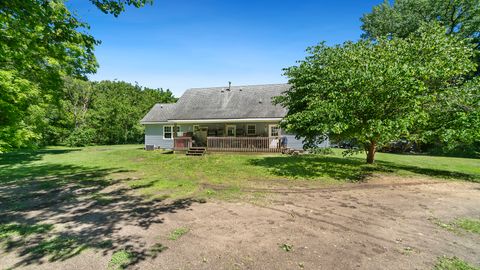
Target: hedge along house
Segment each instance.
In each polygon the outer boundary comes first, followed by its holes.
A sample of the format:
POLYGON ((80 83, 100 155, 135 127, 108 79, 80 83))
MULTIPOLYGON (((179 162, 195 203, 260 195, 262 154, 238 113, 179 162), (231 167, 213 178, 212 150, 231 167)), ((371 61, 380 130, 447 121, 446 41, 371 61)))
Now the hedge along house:
MULTIPOLYGON (((154 148, 180 150, 187 150, 193 147, 203 147, 211 151, 264 152, 280 152, 287 148, 294 149, 303 149, 302 139, 296 139, 295 135, 284 132, 278 125, 286 114, 286 109, 281 106, 272 103, 272 98, 280 95, 289 88, 289 84, 273 84, 268 85, 237 86, 189 89, 173 104, 156 104, 141 121, 145 128, 145 142, 146 148, 154 148)), ((327 140, 322 146, 328 146, 327 140)))

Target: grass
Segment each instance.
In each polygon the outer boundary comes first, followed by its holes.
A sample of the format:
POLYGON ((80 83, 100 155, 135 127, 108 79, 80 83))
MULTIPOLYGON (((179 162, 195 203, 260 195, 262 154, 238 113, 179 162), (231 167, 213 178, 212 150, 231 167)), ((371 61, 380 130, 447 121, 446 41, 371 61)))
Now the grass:
POLYGON ((178 239, 185 234, 189 232, 189 229, 184 227, 180 227, 171 232, 171 233, 168 238, 170 240, 176 240, 178 239))
POLYGON ((449 231, 456 233, 461 233, 460 229, 462 229, 469 232, 477 234, 480 234, 480 219, 463 218, 459 218, 449 223, 442 222, 442 221, 436 218, 430 218, 431 221, 438 226, 449 231))
MULTIPOLYGON (((9 252, 15 251, 22 255, 21 265, 28 265, 44 257, 52 261, 67 259, 80 253, 87 248, 113 250, 125 240, 120 238, 102 241, 101 236, 109 234, 109 229, 119 222, 128 219, 138 219, 140 226, 147 228, 162 213, 188 208, 192 202, 204 202, 206 198, 229 200, 241 198, 251 200, 261 199, 272 188, 287 189, 298 185, 309 187, 341 184, 361 181, 375 173, 425 177, 480 182, 480 159, 437 157, 418 155, 402 155, 378 153, 376 165, 366 165, 362 154, 345 157, 337 150, 327 155, 288 156, 277 154, 253 155, 215 154, 198 157, 167 154, 161 151, 144 151, 141 145, 120 145, 116 146, 97 146, 81 148, 51 147, 35 151, 24 151, 0 154, 0 242, 2 251, 9 252), (53 231, 53 225, 41 224, 42 220, 30 217, 29 212, 36 210, 54 215, 82 205, 89 207, 74 213, 74 224, 92 224, 80 232, 61 230, 61 225, 53 231), (171 199, 154 207, 150 206, 166 199, 171 199), (97 212, 87 212, 94 207, 97 212), (125 212, 122 207, 130 209, 125 212)), ((114 253, 108 267, 118 269, 131 265, 141 258, 142 252, 121 250, 114 253)), ((451 225, 478 234, 478 220, 462 219, 451 225)), ((178 228, 170 234, 169 239, 176 240, 188 232, 188 228, 178 228)), ((144 252, 155 255, 167 248, 160 244, 144 252)), ((291 251, 293 247, 287 244, 281 247, 284 251, 291 251)))
POLYGON ((438 261, 434 268, 434 270, 480 270, 480 268, 472 266, 456 257, 449 258, 447 257, 440 257, 438 261))
POLYGON ((0 224, 0 240, 5 239, 16 236, 25 237, 34 234, 43 234, 53 229, 53 224, 37 224, 31 225, 15 223, 9 223, 7 224, 0 224))
POLYGON ((465 230, 473 233, 480 234, 480 219, 475 219, 461 218, 463 219, 459 219, 455 222, 456 226, 457 226, 465 230))
POLYGON ((121 250, 113 253, 108 265, 108 269, 111 270, 125 269, 134 259, 135 257, 133 253, 125 250, 121 250))
MULTIPOLYGON (((386 173, 404 175, 415 175, 480 182, 480 159, 440 157, 378 153, 376 165, 366 165, 362 153, 344 158, 338 149, 329 155, 286 156, 277 154, 259 155, 215 154, 200 157, 188 157, 184 155, 166 154, 160 151, 144 151, 140 145, 121 145, 117 146, 99 146, 80 148, 51 147, 41 150, 0 154, 0 186, 15 185, 25 190, 32 189, 45 191, 54 190, 60 187, 73 185, 77 188, 98 187, 99 190, 120 180, 138 193, 149 197, 162 199, 169 198, 196 197, 230 199, 242 196, 242 190, 279 185, 283 187, 301 182, 326 185, 360 181, 372 173, 386 173)), ((6 204, 9 209, 21 210, 36 207, 28 199, 29 193, 22 193, 17 197, 7 197, 6 204), (22 194, 27 198, 22 201, 22 194)), ((94 199, 100 204, 109 204, 115 199, 95 194, 94 199)), ((66 196, 62 200, 72 199, 66 196)))
POLYGON ((70 237, 53 237, 53 238, 46 240, 41 241, 40 243, 27 249, 26 252, 31 254, 35 257, 42 257, 49 256, 49 261, 65 260, 74 256, 80 253, 88 247, 77 239, 70 237))

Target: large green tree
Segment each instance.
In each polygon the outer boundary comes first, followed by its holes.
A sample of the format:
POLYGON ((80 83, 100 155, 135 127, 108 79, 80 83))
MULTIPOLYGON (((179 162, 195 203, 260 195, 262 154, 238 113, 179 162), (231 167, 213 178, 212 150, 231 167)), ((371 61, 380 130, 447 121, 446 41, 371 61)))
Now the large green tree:
MULTIPOLYGON (((30 115, 29 110, 33 110, 35 115, 47 111, 40 109, 48 106, 44 105, 57 102, 62 94, 62 76, 66 75, 79 78, 96 71, 97 63, 93 52, 95 47, 99 42, 87 32, 89 26, 80 20, 71 12, 67 8, 63 0, 9 0, 0 2, 0 91, 0 116, 0 152, 14 148, 27 146, 41 137, 34 122, 30 122, 23 116, 30 115)), ((104 12, 117 16, 124 10, 126 5, 142 6, 152 0, 89 0, 104 12)))
POLYGON ((473 45, 458 37, 446 35, 444 29, 436 25, 424 25, 419 30, 405 38, 379 38, 375 41, 363 40, 356 43, 349 42, 331 48, 323 44, 307 49, 309 55, 295 66, 286 69, 285 73, 292 88, 276 100, 288 109, 283 126, 304 138, 311 144, 323 139, 321 134, 327 134, 334 139, 356 139, 366 150, 368 163, 373 163, 377 147, 396 139, 412 136, 418 125, 424 125, 430 118, 430 108, 436 101, 439 96, 453 96, 452 85, 462 85, 464 76, 475 70, 473 45))
POLYGON ((480 137, 476 131, 480 130, 480 122, 476 120, 480 114, 480 107, 478 95, 479 80, 473 78, 480 74, 480 35, 480 0, 396 0, 392 2, 388 1, 374 7, 371 12, 366 14, 362 17, 364 37, 374 40, 378 37, 384 36, 404 38, 417 30, 422 24, 435 22, 443 26, 447 34, 470 40, 474 44, 477 51, 475 61, 478 65, 475 73, 469 78, 473 80, 464 86, 455 86, 459 95, 440 98, 431 110, 437 112, 432 115, 427 127, 418 127, 427 130, 422 137, 427 143, 427 148, 443 151, 466 152, 474 153, 480 150, 480 137))

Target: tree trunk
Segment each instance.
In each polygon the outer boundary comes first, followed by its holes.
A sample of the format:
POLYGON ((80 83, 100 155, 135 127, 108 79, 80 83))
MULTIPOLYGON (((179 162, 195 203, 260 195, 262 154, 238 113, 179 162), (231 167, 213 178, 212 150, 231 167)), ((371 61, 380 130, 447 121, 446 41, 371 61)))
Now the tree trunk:
POLYGON ((367 162, 368 164, 372 164, 374 163, 374 159, 376 151, 376 142, 374 141, 370 141, 372 142, 368 145, 367 154, 367 162))

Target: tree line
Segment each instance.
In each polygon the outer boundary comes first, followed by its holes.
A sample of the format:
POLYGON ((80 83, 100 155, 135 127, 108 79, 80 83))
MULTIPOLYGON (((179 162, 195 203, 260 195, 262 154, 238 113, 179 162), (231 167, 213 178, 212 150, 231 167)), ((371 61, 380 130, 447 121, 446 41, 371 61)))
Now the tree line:
POLYGON ((42 136, 40 143, 44 145, 52 145, 65 144, 71 146, 82 146, 94 144, 116 144, 139 143, 143 142, 144 128, 139 121, 151 108, 156 103, 169 103, 177 101, 170 90, 152 89, 120 81, 111 81, 91 82, 67 77, 64 82, 63 95, 59 103, 50 106, 49 112, 44 119, 45 123, 41 126, 39 132, 42 136))

